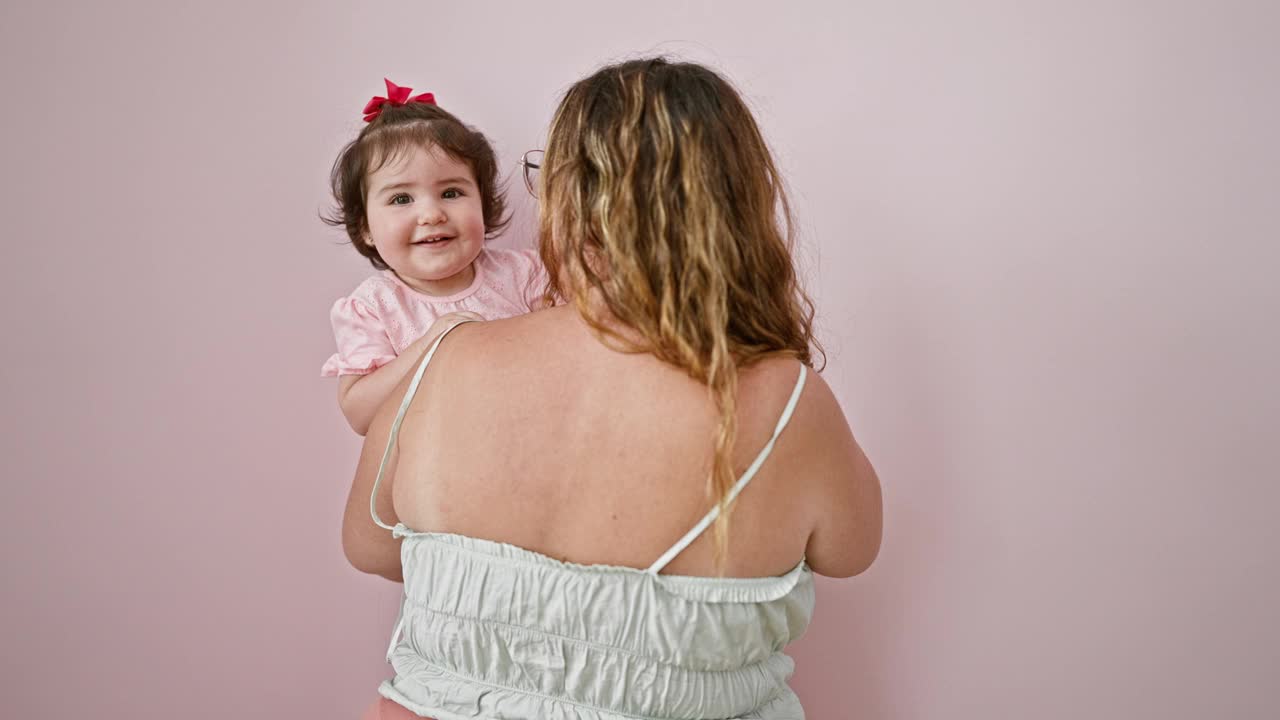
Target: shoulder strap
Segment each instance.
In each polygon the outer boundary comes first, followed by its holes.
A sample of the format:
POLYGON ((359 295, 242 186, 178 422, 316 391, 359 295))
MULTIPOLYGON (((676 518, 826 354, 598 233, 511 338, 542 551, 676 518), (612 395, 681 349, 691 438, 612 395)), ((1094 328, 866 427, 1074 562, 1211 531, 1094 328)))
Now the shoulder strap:
POLYGON ((462 320, 443 331, 434 342, 420 363, 407 389, 389 433, 386 447, 383 454, 371 493, 370 504, 370 509, 373 520, 379 526, 388 530, 394 530, 395 528, 383 522, 379 517, 376 510, 376 500, 378 489, 386 468, 387 463, 397 440, 401 425, 408 408, 416 393, 429 363, 445 336, 462 324, 476 321, 472 320, 462 320))
MULTIPOLYGON (((759 470, 770 454, 779 436, 791 418, 803 389, 807 375, 807 367, 801 363, 800 374, 789 400, 779 419, 772 436, 751 464, 730 490, 725 505, 731 504, 759 470)), ((648 568, 647 572, 657 574, 708 528, 720 514, 720 506, 718 502, 690 531, 648 568)))

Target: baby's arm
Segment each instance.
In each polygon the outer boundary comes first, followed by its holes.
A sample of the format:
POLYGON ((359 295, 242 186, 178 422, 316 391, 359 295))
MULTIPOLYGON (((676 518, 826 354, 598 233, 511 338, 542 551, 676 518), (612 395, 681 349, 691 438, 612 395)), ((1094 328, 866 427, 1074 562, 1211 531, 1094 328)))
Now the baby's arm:
POLYGON ((374 371, 363 375, 340 375, 338 386, 338 401, 345 418, 356 433, 362 436, 366 434, 374 416, 390 393, 408 373, 412 371, 426 348, 425 343, 420 339, 408 347, 398 357, 374 371))
POLYGON ((483 320, 482 316, 467 312, 458 312, 445 315, 437 319, 423 336, 409 346, 392 361, 365 375, 343 375, 339 377, 338 392, 338 402, 346 419, 355 432, 364 437, 378 410, 405 376, 413 371, 430 345, 445 328, 462 320, 483 320))

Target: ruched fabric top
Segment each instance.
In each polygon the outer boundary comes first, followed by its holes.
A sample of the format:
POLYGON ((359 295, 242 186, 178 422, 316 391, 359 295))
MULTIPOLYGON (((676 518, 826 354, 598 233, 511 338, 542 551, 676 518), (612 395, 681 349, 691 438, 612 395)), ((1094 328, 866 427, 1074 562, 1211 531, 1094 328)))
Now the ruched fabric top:
MULTIPOLYGON (((454 534, 413 531, 402 524, 388 526, 377 516, 374 499, 406 411, 439 344, 455 325, 437 339, 417 369, 392 427, 370 501, 374 521, 401 539, 405 597, 387 655, 396 675, 378 689, 383 696, 422 716, 445 720, 799 720, 805 717, 798 699, 786 684, 795 666, 782 649, 805 631, 814 607, 813 575, 803 561, 781 577, 725 578, 664 575, 659 572, 707 528, 719 514, 717 506, 648 569, 568 563, 512 545, 454 534)), ((802 365, 798 381, 769 441, 730 492, 732 501, 758 471, 788 422, 804 386, 807 371, 802 365)))

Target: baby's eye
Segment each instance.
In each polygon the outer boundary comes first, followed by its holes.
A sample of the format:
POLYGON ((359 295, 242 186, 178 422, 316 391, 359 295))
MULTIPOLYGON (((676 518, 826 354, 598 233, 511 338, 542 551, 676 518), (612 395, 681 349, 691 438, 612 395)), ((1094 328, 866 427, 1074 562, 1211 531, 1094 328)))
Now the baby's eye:
POLYGON ((403 193, 399 193, 390 198, 390 204, 395 205, 399 205, 406 204, 412 201, 412 198, 408 195, 403 193))
POLYGON ((462 191, 457 188, 449 188, 442 192, 442 197, 446 199, 454 199, 462 196, 462 191))

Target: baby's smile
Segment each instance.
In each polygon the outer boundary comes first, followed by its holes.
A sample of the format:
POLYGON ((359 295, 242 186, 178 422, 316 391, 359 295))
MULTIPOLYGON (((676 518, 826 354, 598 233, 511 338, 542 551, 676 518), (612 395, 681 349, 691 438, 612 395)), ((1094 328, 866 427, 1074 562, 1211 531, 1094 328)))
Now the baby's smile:
POLYGON ((440 233, 435 233, 412 241, 411 244, 420 246, 425 245, 434 245, 444 243, 455 238, 454 236, 440 233))

